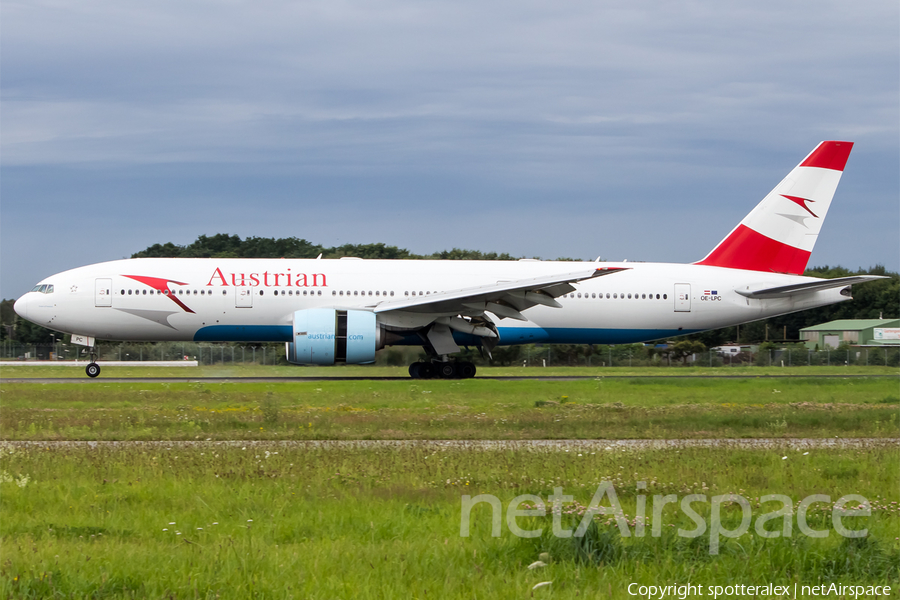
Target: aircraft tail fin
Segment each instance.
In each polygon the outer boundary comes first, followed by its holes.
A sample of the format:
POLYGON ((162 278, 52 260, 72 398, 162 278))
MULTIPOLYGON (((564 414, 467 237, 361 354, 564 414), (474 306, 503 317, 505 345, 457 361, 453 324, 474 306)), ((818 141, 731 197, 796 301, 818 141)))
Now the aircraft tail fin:
POLYGON ((739 269, 796 274, 803 274, 853 145, 853 142, 823 141, 796 167, 704 258, 695 264, 739 269))

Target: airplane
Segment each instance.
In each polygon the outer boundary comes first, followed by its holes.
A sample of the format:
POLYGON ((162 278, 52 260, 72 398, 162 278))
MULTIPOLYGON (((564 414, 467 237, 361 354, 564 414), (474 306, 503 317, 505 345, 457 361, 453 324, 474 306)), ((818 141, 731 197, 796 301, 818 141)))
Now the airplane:
POLYGON ((72 335, 72 341, 89 347, 91 359, 85 370, 90 378, 100 375, 94 348, 97 340, 285 343, 287 362, 304 365, 372 364, 377 350, 390 345, 421 345, 429 358, 409 365, 411 378, 473 378, 476 365, 451 358, 465 345, 488 351, 501 344, 615 344, 647 342, 745 323, 851 299, 851 285, 883 278, 869 275, 824 279, 802 276, 854 143, 823 140, 705 257, 691 264, 637 262, 476 261, 312 259, 139 258, 105 262, 69 270, 44 279, 14 303, 17 315, 45 327, 72 335))

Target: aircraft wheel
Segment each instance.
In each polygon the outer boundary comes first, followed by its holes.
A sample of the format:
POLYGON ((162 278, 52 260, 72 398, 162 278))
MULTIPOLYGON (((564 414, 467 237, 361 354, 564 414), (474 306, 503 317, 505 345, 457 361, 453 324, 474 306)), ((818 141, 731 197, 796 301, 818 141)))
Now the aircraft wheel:
POLYGON ((416 363, 420 365, 418 370, 419 374, 419 377, 423 379, 429 379, 435 376, 435 369, 432 363, 428 362, 422 362, 420 363, 416 363))
POLYGON ((419 379, 421 376, 420 371, 420 367, 422 363, 416 362, 410 365, 408 370, 411 378, 415 379, 419 379))
POLYGON ((458 365, 459 375, 461 378, 465 379, 474 377, 476 372, 476 368, 474 364, 470 362, 463 362, 458 365))
POLYGON ((456 367, 454 363, 447 362, 441 364, 439 368, 440 377, 446 379, 450 379, 456 377, 456 367))
POLYGON ((85 372, 90 378, 95 378, 99 375, 101 370, 98 364, 92 362, 86 366, 85 372))

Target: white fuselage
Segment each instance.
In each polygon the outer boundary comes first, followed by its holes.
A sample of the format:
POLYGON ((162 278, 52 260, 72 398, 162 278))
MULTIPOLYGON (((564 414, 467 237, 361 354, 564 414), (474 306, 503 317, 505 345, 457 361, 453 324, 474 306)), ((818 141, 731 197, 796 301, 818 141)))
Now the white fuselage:
MULTIPOLYGON (((524 311, 527 322, 489 315, 497 327, 501 345, 525 343, 577 343, 608 344, 642 342, 733 325, 850 299, 839 288, 770 299, 751 299, 738 294, 737 290, 788 285, 816 280, 806 277, 709 266, 656 263, 581 263, 546 261, 475 261, 252 259, 178 259, 162 258, 112 261, 66 271, 46 279, 34 289, 53 287, 28 293, 16 302, 16 311, 32 321, 55 330, 105 340, 161 341, 172 340, 274 342, 291 341, 292 314, 301 309, 324 308, 372 310, 384 303, 506 281, 564 273, 586 265, 628 269, 572 284, 576 291, 557 298, 562 308, 537 305, 524 311)), ((414 313, 378 312, 378 323, 400 333, 422 327, 414 313)), ((468 343, 464 335, 454 334, 461 344, 468 343)))

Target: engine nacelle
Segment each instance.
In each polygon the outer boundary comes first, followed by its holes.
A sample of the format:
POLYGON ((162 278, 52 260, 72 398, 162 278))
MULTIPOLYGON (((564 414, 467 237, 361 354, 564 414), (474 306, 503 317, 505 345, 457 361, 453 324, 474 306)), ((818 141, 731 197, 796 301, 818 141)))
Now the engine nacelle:
POLYGON ((336 363, 361 364, 375 362, 375 352, 383 346, 381 329, 377 324, 375 314, 371 312, 355 310, 341 310, 322 308, 295 311, 293 317, 293 341, 286 344, 287 361, 294 364, 317 365, 331 365, 336 363))

